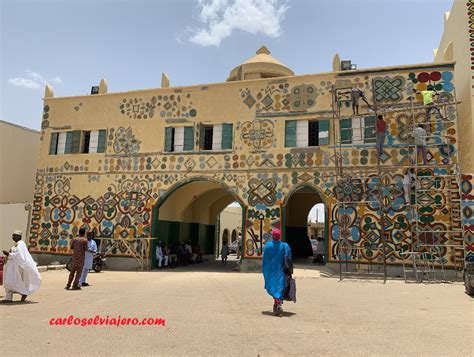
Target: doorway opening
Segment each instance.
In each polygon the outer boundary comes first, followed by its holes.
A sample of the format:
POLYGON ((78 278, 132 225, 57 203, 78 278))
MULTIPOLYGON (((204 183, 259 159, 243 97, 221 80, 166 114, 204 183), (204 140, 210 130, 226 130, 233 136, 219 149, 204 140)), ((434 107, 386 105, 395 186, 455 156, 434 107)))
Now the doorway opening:
POLYGON ((284 239, 290 246, 293 258, 306 258, 313 257, 313 249, 315 246, 311 240, 317 241, 319 237, 321 246, 327 247, 327 237, 326 208, 319 192, 311 186, 301 186, 290 193, 283 206, 283 219, 284 239))
MULTIPOLYGON (((230 230, 219 232, 219 217, 222 211, 230 204, 234 202, 240 209, 241 217, 244 213, 243 204, 236 195, 223 184, 198 178, 177 185, 169 190, 162 196, 153 209, 152 235, 160 240, 162 245, 170 248, 176 248, 184 243, 192 246, 193 252, 199 252, 204 258, 213 259, 219 254, 221 245, 219 237, 225 233, 229 242, 232 234, 230 230)), ((154 240, 152 246, 151 254, 153 267, 157 266, 155 250, 158 241, 154 240)))

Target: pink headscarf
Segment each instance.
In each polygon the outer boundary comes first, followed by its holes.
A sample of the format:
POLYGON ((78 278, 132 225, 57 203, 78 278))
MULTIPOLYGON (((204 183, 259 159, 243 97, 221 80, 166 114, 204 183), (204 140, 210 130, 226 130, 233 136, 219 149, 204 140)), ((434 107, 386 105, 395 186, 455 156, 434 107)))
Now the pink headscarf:
POLYGON ((272 230, 272 239, 275 241, 279 241, 281 238, 281 231, 279 229, 276 229, 272 230))

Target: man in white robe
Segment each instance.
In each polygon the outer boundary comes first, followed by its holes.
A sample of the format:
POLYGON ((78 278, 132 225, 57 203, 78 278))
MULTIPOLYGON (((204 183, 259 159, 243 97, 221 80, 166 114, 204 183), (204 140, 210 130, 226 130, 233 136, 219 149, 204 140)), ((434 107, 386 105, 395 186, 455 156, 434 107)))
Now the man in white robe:
POLYGON ((97 245, 93 238, 94 238, 94 233, 92 232, 88 232, 87 237, 88 243, 87 247, 87 251, 85 253, 84 265, 80 279, 80 285, 86 287, 90 285, 86 282, 86 280, 87 276, 90 269, 92 269, 93 265, 93 258, 94 256, 97 252, 97 245))
POLYGON ((8 251, 3 251, 7 259, 4 269, 3 283, 6 293, 4 300, 1 302, 12 302, 14 292, 22 295, 21 301, 25 301, 27 296, 33 294, 39 289, 42 280, 35 263, 31 256, 25 243, 21 240, 22 236, 22 231, 14 230, 12 236, 12 238, 15 243, 13 247, 8 251))
POLYGON ((168 265, 168 256, 164 254, 162 247, 162 242, 160 241, 158 241, 156 249, 156 254, 157 264, 158 268, 165 267, 168 265))

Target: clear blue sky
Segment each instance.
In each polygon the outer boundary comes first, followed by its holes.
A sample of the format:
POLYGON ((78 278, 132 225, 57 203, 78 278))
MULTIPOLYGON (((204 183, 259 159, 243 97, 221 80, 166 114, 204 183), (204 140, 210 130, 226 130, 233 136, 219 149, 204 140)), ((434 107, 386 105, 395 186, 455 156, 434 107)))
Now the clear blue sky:
POLYGON ((136 0, 132 1, 92 0, 45 1, 1 0, 1 96, 0 119, 39 130, 42 111, 42 98, 45 80, 53 85, 56 96, 79 95, 89 93, 91 85, 97 85, 102 76, 108 80, 110 92, 159 87, 163 71, 171 78, 171 85, 186 85, 224 81, 232 68, 253 55, 262 44, 266 44, 274 56, 293 69, 296 74, 314 73, 331 70, 333 54, 339 52, 342 59, 351 59, 359 68, 428 62, 433 60, 432 50, 438 46, 443 29, 443 13, 450 10, 453 0, 206 0, 136 0))

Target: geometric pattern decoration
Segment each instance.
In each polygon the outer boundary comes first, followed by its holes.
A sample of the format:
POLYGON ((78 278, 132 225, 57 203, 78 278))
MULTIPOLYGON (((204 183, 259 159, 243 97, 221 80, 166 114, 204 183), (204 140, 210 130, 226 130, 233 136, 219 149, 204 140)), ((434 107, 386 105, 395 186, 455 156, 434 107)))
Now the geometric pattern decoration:
POLYGON ((252 148, 257 150, 271 147, 273 142, 274 128, 274 123, 267 119, 257 119, 253 121, 249 121, 242 123, 241 128, 241 138, 246 147, 252 148))
POLYGON ((374 78, 373 82, 375 101, 379 102, 386 101, 400 101, 402 98, 402 92, 403 86, 405 82, 404 78, 400 76, 392 77, 374 78))
POLYGON ((136 139, 132 131, 131 126, 126 129, 120 126, 115 132, 115 138, 113 144, 113 148, 115 153, 134 154, 138 152, 140 148, 140 141, 136 139))

